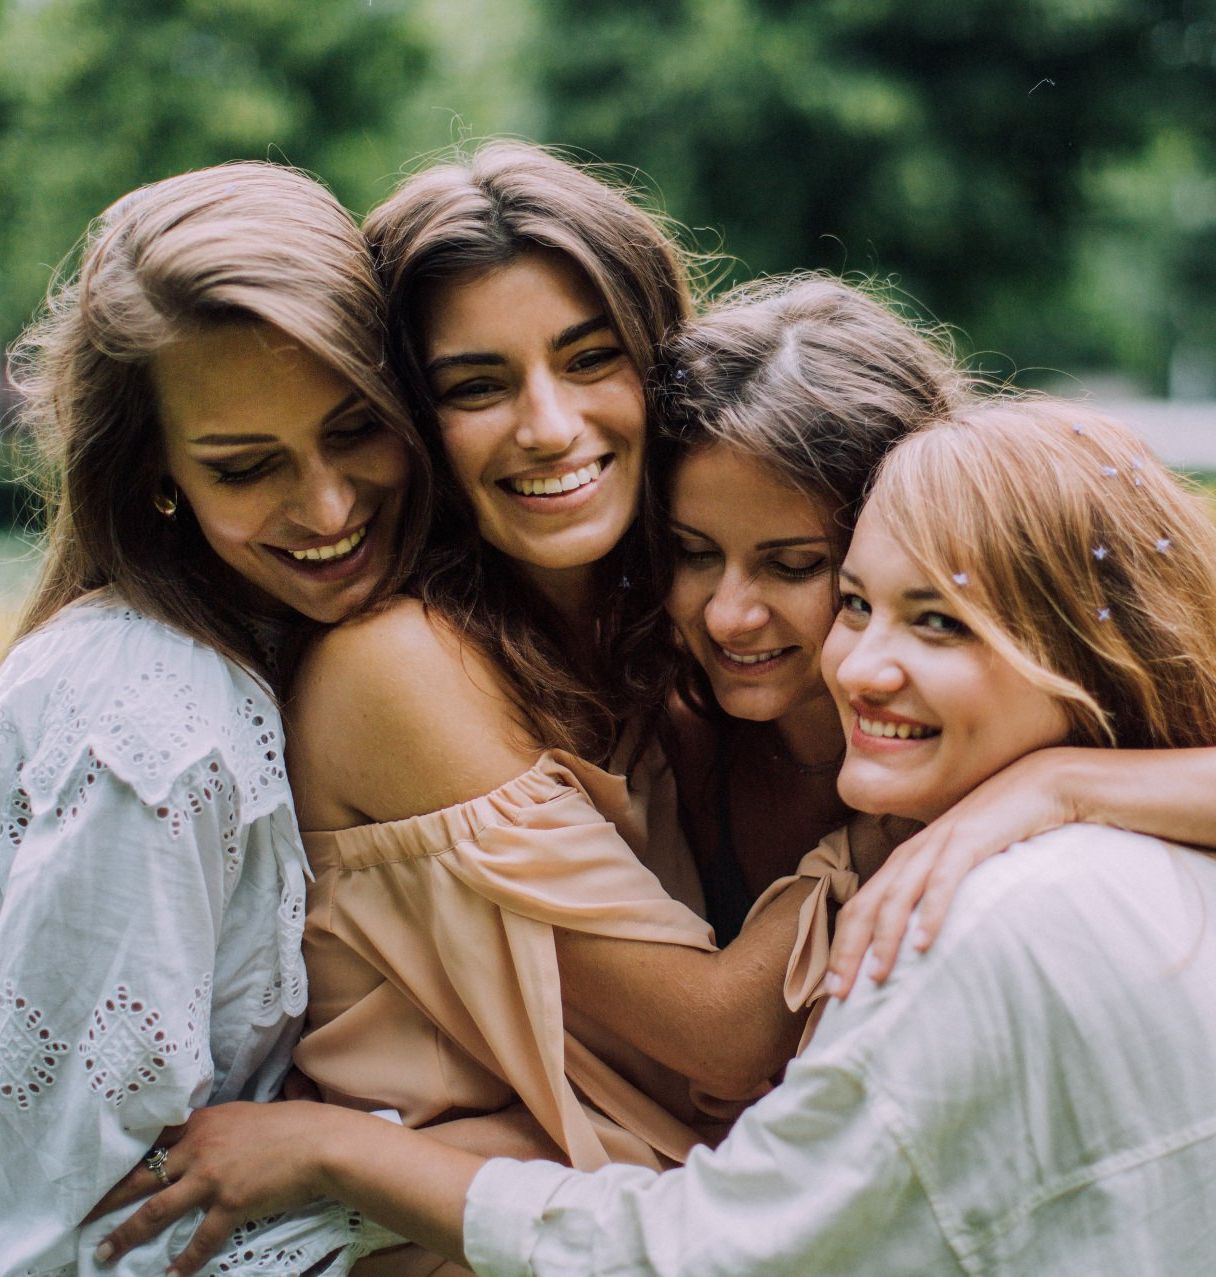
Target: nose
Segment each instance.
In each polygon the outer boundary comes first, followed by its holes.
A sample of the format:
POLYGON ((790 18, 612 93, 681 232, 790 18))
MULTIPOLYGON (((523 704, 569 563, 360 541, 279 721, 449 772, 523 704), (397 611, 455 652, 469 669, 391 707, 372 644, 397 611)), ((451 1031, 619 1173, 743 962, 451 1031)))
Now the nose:
POLYGON ((343 468, 325 459, 316 459, 302 469, 285 504, 285 510, 294 523, 316 535, 328 535, 346 530, 357 498, 355 483, 343 468))
POLYGON ((704 609, 704 617, 707 630, 713 640, 724 645, 733 639, 760 629, 769 622, 770 613, 755 579, 728 569, 720 578, 704 609))
POLYGON ((844 651, 835 672, 835 681, 847 696, 880 701, 899 691, 906 684, 907 676, 899 660, 894 637, 888 629, 872 620, 862 631, 846 631, 838 621, 834 635, 836 652, 844 651))
POLYGON ((551 454, 559 454, 567 450, 582 431, 582 420, 569 391, 560 386, 554 377, 546 371, 532 376, 529 380, 526 392, 520 399, 518 407, 519 414, 515 434, 517 444, 523 449, 551 454))

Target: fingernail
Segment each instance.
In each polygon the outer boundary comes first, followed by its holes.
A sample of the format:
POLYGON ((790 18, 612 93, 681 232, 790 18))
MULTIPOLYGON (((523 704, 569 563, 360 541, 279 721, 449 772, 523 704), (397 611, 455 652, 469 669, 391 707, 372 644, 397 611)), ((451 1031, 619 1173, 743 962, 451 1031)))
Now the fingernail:
POLYGON ((864 974, 873 981, 877 982, 880 969, 880 963, 878 959, 875 955, 870 955, 866 960, 864 966, 864 974))
POLYGON ((830 996, 838 996, 843 986, 843 978, 838 974, 834 972, 829 972, 824 978, 824 988, 826 993, 830 996))
POLYGON ((115 1253, 115 1249, 112 1243, 107 1240, 104 1240, 96 1246, 94 1253, 95 1262, 101 1264, 105 1264, 109 1262, 115 1253))
POLYGON ((919 928, 914 931, 912 939, 913 947, 920 951, 924 951, 929 945, 930 939, 926 929, 919 928))

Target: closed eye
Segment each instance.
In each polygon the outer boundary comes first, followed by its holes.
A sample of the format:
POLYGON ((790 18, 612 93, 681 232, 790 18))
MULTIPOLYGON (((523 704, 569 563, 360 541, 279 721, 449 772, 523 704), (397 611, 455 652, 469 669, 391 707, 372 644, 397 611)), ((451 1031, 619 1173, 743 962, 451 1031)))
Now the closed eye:
POLYGON ((770 568, 777 576, 790 581, 797 581, 808 580, 821 574, 828 567, 828 560, 826 556, 820 556, 809 562, 801 563, 793 563, 778 559, 770 560, 770 568))
POLYGON ((677 537, 673 544, 673 551, 678 561, 694 566, 701 565, 707 565, 718 560, 721 552, 715 547, 706 543, 690 542, 677 537))
POLYGON ((276 456, 272 454, 246 466, 235 466, 222 462, 208 462, 204 464, 213 472, 218 483, 238 485, 253 482, 271 472, 274 467, 276 456))

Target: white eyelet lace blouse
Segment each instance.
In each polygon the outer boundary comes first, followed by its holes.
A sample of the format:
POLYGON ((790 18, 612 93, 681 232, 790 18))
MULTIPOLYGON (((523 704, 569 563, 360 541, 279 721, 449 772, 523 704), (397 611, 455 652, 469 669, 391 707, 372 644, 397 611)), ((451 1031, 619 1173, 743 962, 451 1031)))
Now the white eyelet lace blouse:
MULTIPOLYGON (((0 667, 0 1275, 26 1277, 93 1273, 92 1249, 121 1215, 76 1227, 95 1202, 139 1160, 163 1128, 208 1102, 272 1098, 287 1069, 307 995, 300 949, 306 868, 283 766, 279 713, 262 685, 215 652, 107 597, 73 605, 19 645, 0 667)), ((338 1251, 327 1273, 340 1273, 387 1236, 333 1202, 307 1212, 249 1224, 207 1273, 297 1274, 338 1251)), ((194 1229, 193 1217, 105 1273, 160 1275, 194 1229)))

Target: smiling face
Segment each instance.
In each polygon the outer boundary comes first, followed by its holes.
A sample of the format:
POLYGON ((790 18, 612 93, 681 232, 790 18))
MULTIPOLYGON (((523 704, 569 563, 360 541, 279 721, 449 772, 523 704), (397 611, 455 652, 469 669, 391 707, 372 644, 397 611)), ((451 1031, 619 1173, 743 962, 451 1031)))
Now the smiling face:
POLYGON ((393 564, 408 466, 404 443, 371 413, 356 391, 332 370, 277 329, 253 322, 208 329, 165 347, 152 360, 152 379, 163 429, 166 469, 215 554, 245 581, 254 607, 287 607, 318 621, 336 622, 367 600, 393 564))
POLYGON ((425 316, 427 374, 451 468, 472 506, 481 537, 519 564, 538 583, 583 571, 613 550, 635 517, 641 477, 646 414, 640 376, 613 328, 604 303, 579 270, 560 254, 538 251, 525 254, 509 264, 440 285, 429 298, 425 316))
POLYGON ((824 647, 823 666, 845 729, 848 750, 839 780, 841 798, 856 809, 931 821, 1001 768, 1032 750, 1063 741, 1070 727, 1060 702, 1038 687, 964 625, 887 530, 879 516, 868 506, 862 514, 839 577, 843 604, 824 647))
POLYGON ((834 714, 820 671, 820 649, 833 619, 833 601, 830 543, 822 511, 815 502, 783 481, 772 469, 726 445, 712 445, 693 452, 679 463, 672 490, 671 523, 676 563, 668 609, 688 649, 705 671, 722 710, 734 717, 776 723, 796 756, 823 754, 825 718, 831 753, 835 748, 834 714))

